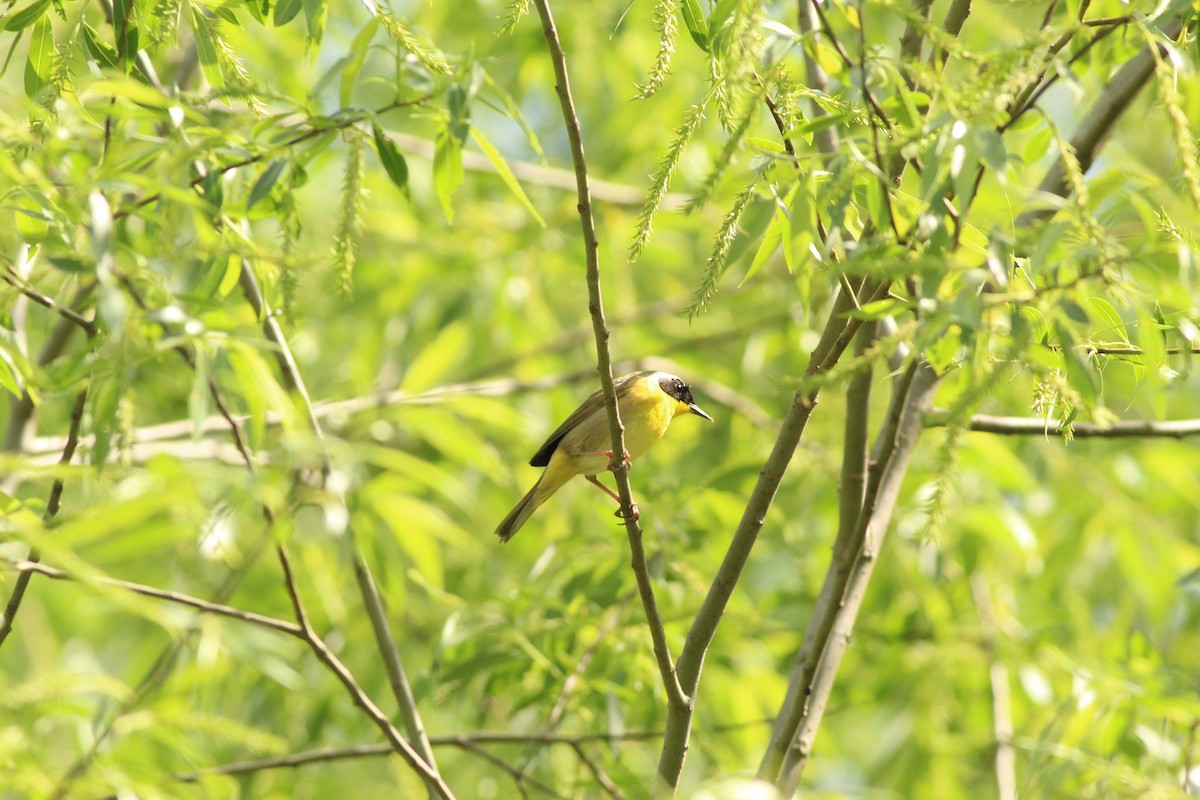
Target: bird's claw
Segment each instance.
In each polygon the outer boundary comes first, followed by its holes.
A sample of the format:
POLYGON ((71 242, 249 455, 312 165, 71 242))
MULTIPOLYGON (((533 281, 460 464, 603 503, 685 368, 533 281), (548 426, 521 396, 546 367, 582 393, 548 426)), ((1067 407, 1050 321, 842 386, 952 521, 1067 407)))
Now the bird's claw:
POLYGON ((624 469, 627 471, 632 468, 632 463, 631 456, 628 451, 624 452, 621 459, 617 460, 614 456, 613 451, 605 451, 610 458, 609 470, 615 472, 619 469, 624 469))
POLYGON ((615 516, 623 520, 631 520, 636 521, 640 519, 640 513, 636 502, 632 503, 628 509, 624 507, 618 508, 614 513, 615 516))

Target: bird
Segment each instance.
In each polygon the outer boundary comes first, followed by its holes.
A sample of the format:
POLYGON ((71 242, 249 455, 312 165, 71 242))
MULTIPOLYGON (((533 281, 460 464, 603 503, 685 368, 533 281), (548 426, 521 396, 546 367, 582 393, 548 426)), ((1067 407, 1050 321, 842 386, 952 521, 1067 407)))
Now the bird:
MULTIPOLYGON (((550 436, 528 463, 532 466, 546 468, 540 478, 498 526, 495 532, 502 543, 509 541, 541 505, 570 479, 580 474, 619 503, 621 498, 597 479, 597 474, 605 469, 615 469, 607 413, 602 392, 597 389, 550 436)), ((713 418, 695 403, 689 385, 676 375, 657 371, 637 371, 615 379, 614 386, 620 417, 624 426, 625 453, 619 463, 627 468, 665 434, 673 418, 680 414, 695 414, 711 422, 713 418)), ((630 510, 636 520, 637 509, 635 504, 630 510)))

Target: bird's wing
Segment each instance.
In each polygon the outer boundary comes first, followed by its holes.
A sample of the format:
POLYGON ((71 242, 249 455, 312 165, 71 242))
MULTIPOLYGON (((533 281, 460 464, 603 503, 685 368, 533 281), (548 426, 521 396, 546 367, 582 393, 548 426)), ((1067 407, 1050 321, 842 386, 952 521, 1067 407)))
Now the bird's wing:
MULTIPOLYGON (((529 462, 531 466, 543 467, 548 465, 551 457, 566 435, 594 413, 603 409, 603 398, 602 391, 597 389, 583 401, 579 407, 551 434, 529 462)), ((614 382, 614 389, 618 400, 638 380, 650 374, 650 370, 626 374, 614 382)))

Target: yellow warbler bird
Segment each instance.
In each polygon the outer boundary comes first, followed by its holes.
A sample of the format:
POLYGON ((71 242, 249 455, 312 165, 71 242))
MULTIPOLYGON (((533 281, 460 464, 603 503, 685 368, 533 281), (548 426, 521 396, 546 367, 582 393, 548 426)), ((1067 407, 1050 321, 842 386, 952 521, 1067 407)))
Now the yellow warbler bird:
MULTIPOLYGON (((537 482, 497 527, 496 534, 502 542, 507 542, 543 503, 571 478, 580 474, 620 503, 619 497, 596 479, 598 472, 611 467, 613 454, 607 414, 602 393, 597 389, 550 436, 530 461, 531 466, 547 467, 537 482)), ((625 459, 627 464, 644 453, 664 435, 675 415, 691 413, 713 421, 694 401, 689 386, 680 378, 665 372, 639 371, 622 376, 613 381, 620 415, 624 427, 625 459)))

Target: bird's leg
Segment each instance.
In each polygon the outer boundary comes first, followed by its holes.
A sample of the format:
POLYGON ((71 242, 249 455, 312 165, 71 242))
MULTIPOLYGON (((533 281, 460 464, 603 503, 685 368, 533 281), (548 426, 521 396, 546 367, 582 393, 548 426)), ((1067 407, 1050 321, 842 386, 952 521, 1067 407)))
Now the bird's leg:
POLYGON ((629 471, 632 467, 632 463, 631 456, 627 450, 623 454, 622 458, 619 461, 614 458, 614 453, 611 449, 601 451, 580 451, 577 455, 584 456, 603 456, 607 457, 611 460, 608 469, 615 472, 618 468, 623 468, 629 471))
POLYGON ((585 478, 612 498, 617 502, 619 507, 613 515, 622 518, 630 518, 634 520, 639 519, 640 515, 637 504, 631 501, 631 506, 628 514, 626 514, 621 499, 617 494, 601 483, 595 475, 587 475, 585 478))

